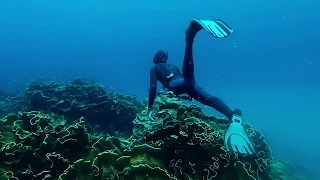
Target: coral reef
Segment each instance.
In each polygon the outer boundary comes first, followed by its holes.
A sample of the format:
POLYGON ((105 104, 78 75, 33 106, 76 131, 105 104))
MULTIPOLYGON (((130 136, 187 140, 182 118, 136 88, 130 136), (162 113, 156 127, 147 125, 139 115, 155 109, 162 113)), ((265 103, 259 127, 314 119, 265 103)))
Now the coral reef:
POLYGON ((110 134, 114 135, 116 131, 131 133, 133 126, 132 122, 135 118, 137 113, 143 109, 144 107, 141 102, 134 97, 112 92, 107 92, 102 85, 92 82, 87 82, 79 78, 75 78, 72 82, 64 85, 54 82, 46 82, 44 83, 34 82, 28 85, 24 97, 27 105, 24 111, 29 111, 38 110, 57 113, 64 116, 66 119, 75 120, 84 117, 93 125, 99 126, 102 129, 110 134))
MULTIPOLYGON (((231 153, 225 151, 223 139, 228 127, 228 121, 214 116, 208 116, 203 113, 200 108, 192 105, 188 106, 183 105, 176 99, 169 99, 164 96, 159 96, 157 100, 155 115, 159 121, 153 122, 148 121, 145 112, 139 115, 134 122, 135 124, 134 136, 142 142, 154 147, 162 149, 166 156, 166 165, 169 172, 174 177, 178 179, 221 179, 225 180, 230 179, 238 180, 249 179, 259 179, 267 173, 267 168, 272 161, 271 151, 263 136, 258 131, 248 124, 245 125, 246 130, 254 145, 257 152, 257 156, 242 156, 241 154, 231 153)), ((269 169, 274 168, 271 165, 269 169)))
POLYGON ((0 118, 4 117, 5 116, 10 113, 17 113, 21 110, 21 106, 23 106, 24 105, 23 100, 23 98, 17 94, 12 93, 8 93, 1 91, 0 92, 0 118))
POLYGON ((68 179, 95 179, 99 180, 106 179, 114 180, 123 179, 170 179, 170 176, 165 169, 164 159, 164 155, 161 149, 142 144, 136 141, 132 141, 110 136, 106 134, 95 135, 91 135, 86 131, 85 122, 83 118, 73 125, 66 125, 64 120, 57 120, 53 118, 55 115, 44 114, 38 111, 33 111, 16 114, 11 114, 0 120, 0 137, 1 149, 0 154, 1 160, 0 164, 1 180, 10 178, 23 179, 57 179, 61 180, 68 179))
POLYGON ((288 169, 288 165, 274 159, 270 148, 262 134, 249 124, 245 124, 246 131, 254 144, 257 154, 253 156, 227 152, 225 149, 223 139, 229 124, 226 119, 204 114, 199 107, 192 105, 185 105, 177 98, 160 95, 156 98, 154 109, 155 121, 149 122, 144 103, 139 102, 136 98, 115 93, 106 92, 102 86, 76 78, 71 84, 63 85, 54 82, 40 83, 33 83, 29 85, 24 96, 24 103, 20 107, 20 112, 8 114, 0 120, 0 180, 16 179, 45 180, 70 180, 74 179, 89 180, 226 180, 299 180, 293 174, 294 168, 288 169), (106 128, 94 128, 89 124, 107 124, 106 128), (115 130, 121 133, 131 133, 130 137, 116 136, 115 130), (113 124, 114 131, 109 127, 113 124))

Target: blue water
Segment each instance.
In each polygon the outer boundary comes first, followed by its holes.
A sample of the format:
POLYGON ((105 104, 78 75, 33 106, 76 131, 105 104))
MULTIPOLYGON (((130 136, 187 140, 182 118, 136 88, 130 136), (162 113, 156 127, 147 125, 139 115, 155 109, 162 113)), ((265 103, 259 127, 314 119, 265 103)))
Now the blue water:
MULTIPOLYGON (((303 166, 312 171, 320 170, 319 112, 320 106, 320 55, 320 27, 319 14, 320 4, 319 0, 276 0, 262 1, 244 0, 240 1, 220 0, 205 0, 200 1, 180 0, 155 0, 151 1, 141 0, 132 1, 126 0, 109 1, 105 0, 56 0, 52 1, 36 0, 23 1, 13 0, 0 0, 0 90, 11 92, 23 92, 28 83, 35 80, 64 82, 78 76, 93 79, 102 84, 109 90, 135 95, 141 99, 148 98, 149 72, 155 52, 160 49, 169 50, 169 62, 181 67, 184 50, 184 32, 191 18, 196 17, 202 19, 220 18, 226 22, 235 30, 234 34, 226 39, 216 39, 204 32, 200 32, 195 39, 194 48, 195 67, 197 83, 226 102, 232 108, 241 108, 244 114, 244 120, 254 125, 266 136, 277 158, 290 161, 303 166)), ((209 108, 203 107, 206 113, 221 115, 209 108)))

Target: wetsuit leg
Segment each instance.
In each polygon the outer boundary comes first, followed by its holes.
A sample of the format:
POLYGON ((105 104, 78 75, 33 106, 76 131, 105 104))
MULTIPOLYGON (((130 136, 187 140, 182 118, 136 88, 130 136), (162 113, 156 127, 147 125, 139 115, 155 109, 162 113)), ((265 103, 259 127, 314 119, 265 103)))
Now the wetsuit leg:
POLYGON ((192 84, 193 86, 194 82, 194 70, 193 53, 193 43, 191 42, 186 42, 185 52, 184 56, 183 69, 182 67, 183 73, 183 75, 186 82, 187 83, 191 85, 192 84))
POLYGON ((186 86, 185 83, 185 81, 183 77, 179 77, 177 78, 176 78, 170 81, 168 87, 169 90, 174 92, 176 95, 180 95, 181 94, 186 93, 186 89, 188 89, 184 86, 186 86))
POLYGON ((195 85, 193 89, 188 92, 189 97, 190 96, 197 101, 203 104, 211 107, 223 114, 230 120, 232 119, 233 112, 222 100, 217 97, 211 95, 207 93, 204 89, 197 85, 195 85))
POLYGON ((194 22, 191 22, 189 26, 186 31, 186 44, 184 57, 183 68, 183 75, 188 85, 193 85, 195 84, 194 79, 194 70, 193 51, 193 45, 194 39, 196 35, 202 28, 201 26, 194 22))
POLYGON ((181 94, 186 93, 191 89, 193 89, 194 83, 195 85, 194 70, 194 65, 193 61, 192 46, 193 48, 192 42, 188 42, 188 40, 186 43, 184 59, 183 66, 182 71, 183 69, 183 77, 181 77, 174 79, 169 82, 169 90, 174 92, 177 95, 181 94))

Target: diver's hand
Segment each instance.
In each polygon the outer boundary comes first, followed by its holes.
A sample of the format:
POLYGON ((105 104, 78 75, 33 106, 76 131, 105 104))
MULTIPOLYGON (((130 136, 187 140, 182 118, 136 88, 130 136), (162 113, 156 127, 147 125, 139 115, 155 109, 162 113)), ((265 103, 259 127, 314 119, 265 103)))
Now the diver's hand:
POLYGON ((148 117, 150 121, 155 121, 155 120, 152 115, 152 109, 148 109, 148 117))
POLYGON ((173 91, 169 91, 168 90, 167 95, 171 96, 169 95, 173 96, 174 94, 174 92, 173 91))

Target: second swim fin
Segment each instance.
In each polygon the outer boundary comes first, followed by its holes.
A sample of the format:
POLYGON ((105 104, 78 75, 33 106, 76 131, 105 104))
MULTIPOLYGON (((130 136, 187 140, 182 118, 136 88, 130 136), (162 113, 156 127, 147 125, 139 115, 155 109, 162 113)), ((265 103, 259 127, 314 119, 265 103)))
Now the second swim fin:
POLYGON ((232 120, 232 122, 229 127, 226 133, 224 141, 227 151, 240 153, 243 154, 254 154, 256 153, 254 149, 253 145, 248 136, 243 126, 242 117, 238 115, 233 115, 232 120))

